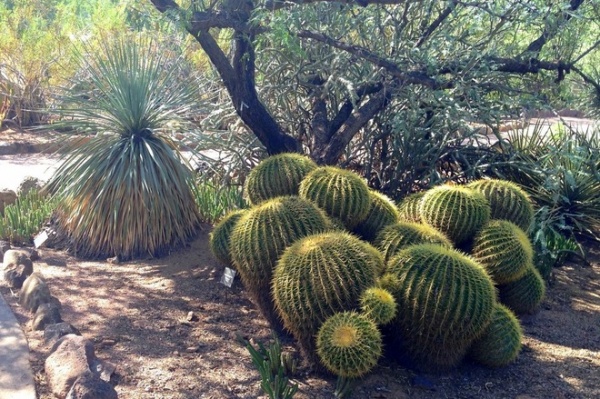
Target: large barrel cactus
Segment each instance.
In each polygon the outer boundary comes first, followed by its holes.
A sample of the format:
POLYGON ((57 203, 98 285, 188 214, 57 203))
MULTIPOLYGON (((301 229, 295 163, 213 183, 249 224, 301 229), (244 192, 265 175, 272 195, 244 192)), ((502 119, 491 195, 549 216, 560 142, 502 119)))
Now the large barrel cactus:
POLYGON ((370 190, 369 194, 371 198, 371 207, 365 219, 356 226, 354 232, 360 235, 364 240, 372 241, 383 228, 398 221, 399 217, 398 211, 394 203, 385 195, 374 190, 370 190))
POLYGON ((446 235, 458 246, 467 242, 489 221, 491 209, 483 194, 465 187, 450 185, 440 185, 426 192, 420 203, 420 213, 423 222, 439 230, 446 235))
POLYGON ((544 297, 546 289, 544 281, 539 272, 533 265, 530 265, 524 275, 518 280, 498 286, 500 301, 517 314, 522 314, 533 313, 541 303, 544 297))
POLYGON ((496 302, 491 322, 484 334, 474 342, 469 351, 470 357, 477 362, 488 367, 500 367, 505 366, 513 362, 517 357, 521 348, 521 343, 523 334, 522 329, 518 320, 512 312, 506 307, 496 302))
POLYGON ((291 332, 298 341, 305 356, 311 361, 315 362, 315 344, 314 339, 321 324, 330 316, 337 312, 350 310, 358 308, 361 294, 366 289, 373 286, 383 267, 383 257, 374 247, 350 234, 342 232, 329 232, 310 236, 297 241, 283 253, 274 272, 272 289, 275 306, 287 330, 291 332))
POLYGON ((412 222, 421 222, 420 210, 420 202, 425 194, 424 190, 423 192, 419 192, 410 194, 402 199, 398 205, 399 215, 400 220, 412 222))
POLYGON ((481 263, 486 269, 496 284, 505 284, 517 280, 522 277, 532 264, 533 260, 533 248, 526 234, 516 225, 511 222, 504 220, 493 220, 479 232, 474 241, 474 246, 471 253, 475 259, 481 263))
POLYGON ((399 280, 398 289, 393 293, 398 303, 398 316, 392 324, 406 344, 405 349, 420 366, 427 368, 445 368, 455 366, 463 357, 472 341, 483 333, 491 321, 496 294, 493 282, 482 266, 471 258, 455 250, 434 244, 422 244, 409 247, 401 251, 388 262, 387 272, 397 275, 399 280))
POLYGON ((312 201, 325 210, 327 214, 342 221, 349 231, 351 230, 365 219, 371 206, 371 198, 367 184, 362 178, 353 172, 334 167, 319 167, 308 174, 300 184, 299 193, 301 197, 312 201))
POLYGON ((290 153, 284 153, 269 157, 260 162, 256 167, 252 169, 247 178, 246 185, 246 190, 249 201, 253 204, 257 204, 265 200, 280 196, 297 195, 300 183, 309 172, 317 168, 317 165, 309 158, 300 154, 290 153))
POLYGON ((377 327, 373 321, 363 315, 353 312, 341 312, 333 315, 327 319, 319 330, 317 338, 317 350, 320 360, 328 370, 341 377, 352 378, 360 377, 369 372, 377 363, 382 354, 382 337, 377 327))
POLYGON ((306 236, 326 231, 331 228, 331 223, 323 211, 311 202, 296 196, 287 196, 268 200, 255 207, 248 210, 239 220, 232 231, 229 245, 233 263, 250 295, 256 302, 267 318, 274 326, 278 326, 278 319, 275 315, 270 294, 271 280, 273 270, 278 259, 285 249, 295 241, 306 236))
POLYGON ((219 261, 226 265, 232 265, 232 261, 229 249, 230 235, 236 223, 247 210, 236 210, 228 213, 214 228, 209 237, 209 244, 211 251, 219 261))
POLYGON ((488 180, 480 180, 470 183, 467 187, 471 188, 483 194, 488 201, 491 207, 491 218, 507 220, 515 224, 526 232, 533 219, 534 211, 529 196, 519 187, 514 182, 492 179, 488 180))
POLYGON ((385 227, 379 234, 373 243, 384 255, 386 262, 399 251, 411 245, 429 243, 438 244, 449 248, 453 246, 448 238, 442 233, 431 226, 419 223, 402 221, 385 227))

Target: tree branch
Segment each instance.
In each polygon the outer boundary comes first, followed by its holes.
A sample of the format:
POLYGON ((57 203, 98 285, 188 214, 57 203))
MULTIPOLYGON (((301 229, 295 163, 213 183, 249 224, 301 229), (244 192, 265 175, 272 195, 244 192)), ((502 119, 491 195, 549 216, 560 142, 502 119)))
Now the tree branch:
POLYGON ((432 34, 448 17, 453 11, 456 7, 457 3, 456 1, 452 1, 450 5, 448 5, 436 19, 429 26, 423 33, 416 43, 415 42, 415 47, 418 48, 422 46, 425 42, 432 34))
POLYGON ((293 6, 306 4, 330 2, 334 3, 351 5, 356 4, 365 7, 371 4, 388 5, 395 5, 407 3, 407 0, 267 0, 264 5, 266 9, 273 10, 277 10, 293 6))

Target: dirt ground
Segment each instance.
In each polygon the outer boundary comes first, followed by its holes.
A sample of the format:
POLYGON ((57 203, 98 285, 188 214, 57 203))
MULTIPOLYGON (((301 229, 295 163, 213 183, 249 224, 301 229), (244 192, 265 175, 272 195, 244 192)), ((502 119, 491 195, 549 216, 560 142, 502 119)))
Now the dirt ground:
MULTIPOLYGON (((44 276, 52 292, 61 302, 63 319, 78 328, 83 336, 94 342, 97 356, 116 365, 112 380, 121 399, 147 398, 190 399, 261 398, 260 379, 247 351, 235 338, 239 336, 266 343, 271 336, 269 326, 247 297, 238 279, 231 289, 219 283, 224 268, 213 257, 208 248, 209 225, 191 245, 160 259, 143 260, 120 264, 81 261, 59 251, 41 249, 41 259, 35 262, 35 270, 44 276), (197 317, 191 321, 186 320, 190 311, 197 317)), ((556 270, 546 298, 537 314, 521 318, 525 334, 523 350, 515 363, 505 368, 492 370, 466 363, 456 370, 440 374, 417 373, 395 363, 384 362, 368 377, 356 382, 351 398, 396 399, 486 398, 551 399, 600 397, 600 246, 594 245, 590 252, 591 266, 571 264, 556 270)), ((31 360, 40 399, 51 398, 43 371, 43 363, 49 348, 43 344, 42 333, 31 331, 28 325, 31 316, 18 306, 16 298, 7 287, 1 285, 0 290, 12 307, 26 332, 31 351, 31 360)), ((298 399, 334 398, 335 380, 313 374, 301 367, 293 380, 300 385, 298 399)), ((284 340, 284 349, 297 356, 293 342, 284 340)))

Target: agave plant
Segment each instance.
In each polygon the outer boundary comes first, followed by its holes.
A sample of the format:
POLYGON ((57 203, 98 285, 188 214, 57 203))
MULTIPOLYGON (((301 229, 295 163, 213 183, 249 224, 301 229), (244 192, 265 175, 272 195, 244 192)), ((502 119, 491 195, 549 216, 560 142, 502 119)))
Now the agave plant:
POLYGON ((170 135, 187 129, 188 125, 183 115, 191 113, 197 98, 193 82, 178 79, 178 61, 152 40, 127 37, 104 43, 97 49, 81 52, 78 57, 86 71, 83 78, 73 83, 62 99, 62 106, 58 111, 61 117, 61 127, 94 135, 88 140, 83 140, 64 157, 64 161, 49 183, 49 190, 61 200, 57 213, 57 228, 70 239, 73 251, 80 257, 93 258, 116 256, 124 260, 145 255, 157 256, 190 239, 195 233, 199 224, 199 216, 192 189, 193 175, 191 169, 183 159, 170 135))

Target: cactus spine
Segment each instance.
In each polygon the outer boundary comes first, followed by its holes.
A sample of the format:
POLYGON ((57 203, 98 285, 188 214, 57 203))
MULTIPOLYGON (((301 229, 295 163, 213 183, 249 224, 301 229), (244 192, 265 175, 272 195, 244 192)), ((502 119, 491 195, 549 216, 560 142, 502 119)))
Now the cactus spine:
POLYGON ((541 303, 544 297, 546 288, 543 280, 538 270, 531 264, 527 269, 526 273, 518 280, 498 286, 500 301, 517 314, 522 314, 533 313, 541 303))
POLYGON ((371 207, 365 219, 359 223, 355 230, 362 238, 368 241, 372 241, 383 228, 398 221, 399 215, 398 211, 394 203, 386 196, 374 190, 369 190, 369 194, 371 199, 371 207))
POLYGON ((236 223, 247 210, 234 210, 236 211, 229 212, 214 228, 209 237, 209 244, 211 251, 219 261, 226 265, 232 265, 232 261, 229 249, 230 235, 236 223))
POLYGON ((418 223, 401 221, 384 228, 375 239, 374 244, 384 255, 386 262, 399 251, 411 245, 429 243, 438 244, 450 248, 452 244, 445 235, 431 226, 418 223))

